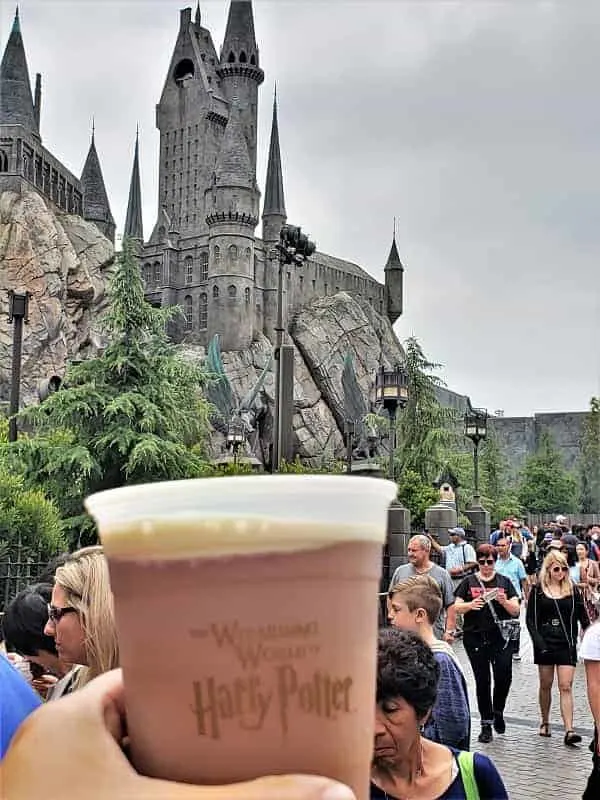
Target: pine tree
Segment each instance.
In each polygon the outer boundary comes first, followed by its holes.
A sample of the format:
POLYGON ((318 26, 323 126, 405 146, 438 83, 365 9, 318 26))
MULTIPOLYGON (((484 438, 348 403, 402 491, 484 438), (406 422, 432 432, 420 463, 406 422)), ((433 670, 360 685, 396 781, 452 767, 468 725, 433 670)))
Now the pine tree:
POLYGON ((109 308, 104 323, 108 345, 101 356, 70 366, 63 387, 39 406, 28 408, 21 416, 34 427, 35 435, 20 442, 19 451, 27 467, 27 476, 33 483, 42 479, 74 526, 82 525, 82 500, 90 493, 127 484, 184 478, 201 474, 207 469, 198 444, 205 442, 209 428, 209 405, 200 392, 205 379, 201 369, 184 360, 176 346, 169 341, 166 331, 169 322, 178 311, 174 309, 155 309, 145 300, 142 281, 131 243, 125 240, 109 285, 109 308))
POLYGON ((544 431, 540 439, 537 451, 526 460, 522 473, 518 489, 518 497, 522 506, 530 512, 535 513, 571 513, 576 510, 578 503, 578 490, 576 477, 566 470, 562 462, 561 455, 548 432, 544 431))
POLYGON ((581 497, 581 513, 600 513, 600 397, 592 397, 590 404, 590 410, 584 423, 581 447, 581 457, 579 466, 581 497))

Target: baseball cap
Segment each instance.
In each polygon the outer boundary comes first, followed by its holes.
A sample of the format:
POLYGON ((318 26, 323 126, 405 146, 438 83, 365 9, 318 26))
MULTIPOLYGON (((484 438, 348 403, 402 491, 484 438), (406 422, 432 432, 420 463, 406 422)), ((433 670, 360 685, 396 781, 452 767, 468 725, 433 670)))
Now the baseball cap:
POLYGON ((548 542, 553 540, 553 535, 551 532, 547 532, 544 536, 544 541, 548 542))
POLYGON ((461 527, 456 527, 448 529, 448 534, 451 535, 457 535, 462 537, 465 538, 466 536, 465 530, 461 527))

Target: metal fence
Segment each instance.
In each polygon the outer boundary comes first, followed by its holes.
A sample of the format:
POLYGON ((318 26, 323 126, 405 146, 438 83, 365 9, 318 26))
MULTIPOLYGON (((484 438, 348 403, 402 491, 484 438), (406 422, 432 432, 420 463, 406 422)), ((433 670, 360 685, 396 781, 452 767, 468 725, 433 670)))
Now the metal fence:
MULTIPOLYGON (((592 514, 585 514, 577 513, 575 514, 565 514, 567 520, 570 525, 578 525, 586 527, 589 525, 600 525, 600 513, 592 514)), ((530 527, 536 525, 538 526, 546 524, 555 520, 557 514, 528 514, 528 523, 530 527)))
POLYGON ((8 556, 0 561, 0 612, 3 612, 5 608, 13 597, 28 585, 36 581, 37 577, 42 573, 47 564, 47 559, 43 560, 38 556, 28 557, 24 555, 20 546, 13 557, 8 556))

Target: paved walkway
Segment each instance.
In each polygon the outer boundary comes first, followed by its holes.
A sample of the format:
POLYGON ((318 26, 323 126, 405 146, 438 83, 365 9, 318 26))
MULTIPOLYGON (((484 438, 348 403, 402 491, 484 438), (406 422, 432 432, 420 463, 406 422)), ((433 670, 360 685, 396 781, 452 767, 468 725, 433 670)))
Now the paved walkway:
POLYGON ((574 684, 575 728, 583 737, 583 743, 577 748, 567 748, 563 743, 564 732, 558 705, 558 690, 555 686, 551 715, 553 738, 547 739, 538 736, 539 716, 537 697, 537 668, 533 663, 531 642, 523 624, 521 640, 521 661, 513 663, 513 682, 505 713, 507 730, 504 736, 496 735, 492 744, 482 745, 476 741, 479 725, 472 673, 462 644, 458 643, 454 646, 467 676, 473 719, 473 748, 490 756, 502 774, 511 800, 580 800, 591 768, 591 756, 588 745, 593 733, 593 724, 587 701, 583 665, 578 665, 574 684))

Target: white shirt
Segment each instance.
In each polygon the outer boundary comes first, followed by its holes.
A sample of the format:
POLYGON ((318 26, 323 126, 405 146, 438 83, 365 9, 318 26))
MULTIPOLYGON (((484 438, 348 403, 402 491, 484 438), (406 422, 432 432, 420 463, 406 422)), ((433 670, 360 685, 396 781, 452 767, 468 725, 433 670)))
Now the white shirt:
POLYGON ((600 661, 600 622, 597 622, 589 627, 585 633, 580 648, 579 653, 581 660, 596 661, 600 661))

